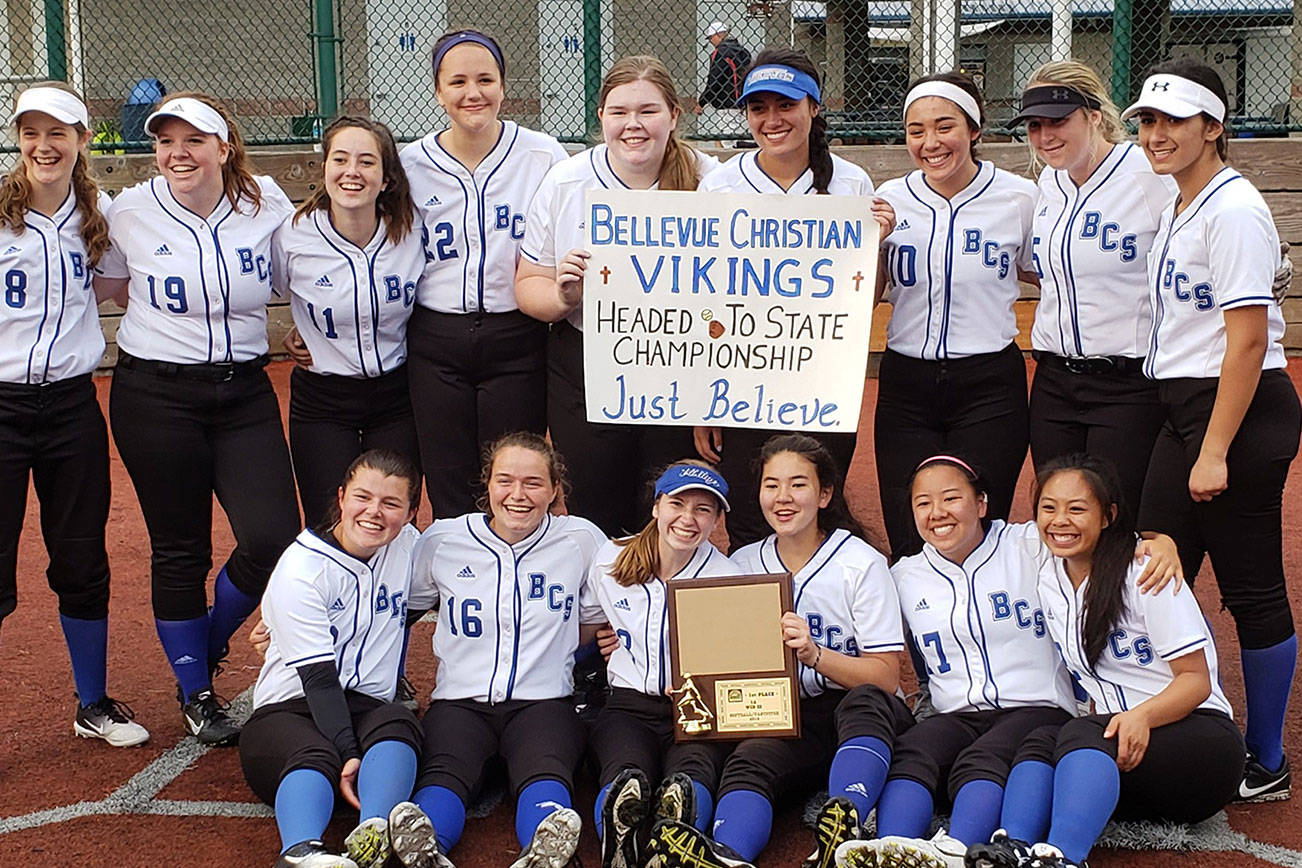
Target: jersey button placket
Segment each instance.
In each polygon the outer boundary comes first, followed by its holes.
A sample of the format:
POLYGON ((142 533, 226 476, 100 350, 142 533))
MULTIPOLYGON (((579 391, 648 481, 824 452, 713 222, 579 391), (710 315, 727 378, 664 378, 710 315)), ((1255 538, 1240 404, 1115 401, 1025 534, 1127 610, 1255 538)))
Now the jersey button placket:
POLYGON ((230 291, 228 286, 223 293, 222 272, 222 265, 214 231, 205 219, 203 223, 204 231, 197 233, 199 244, 198 268, 202 280, 208 288, 209 310, 209 321, 208 325, 212 342, 212 352, 208 362, 225 361, 230 350, 225 343, 226 334, 221 322, 222 312, 226 309, 230 291), (213 263, 213 275, 205 275, 203 271, 205 263, 213 263))

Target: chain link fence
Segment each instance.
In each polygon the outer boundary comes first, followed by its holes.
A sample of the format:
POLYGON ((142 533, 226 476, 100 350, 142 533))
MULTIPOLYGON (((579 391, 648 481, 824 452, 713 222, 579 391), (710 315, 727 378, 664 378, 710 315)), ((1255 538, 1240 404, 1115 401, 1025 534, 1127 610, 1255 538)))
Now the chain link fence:
MULTIPOLYGON (((88 98, 102 150, 146 148, 141 125, 149 105, 163 90, 202 89, 228 101, 251 144, 285 144, 311 141, 325 119, 340 111, 362 112, 387 122, 402 140, 414 139, 443 124, 430 81, 429 51, 437 36, 449 27, 476 26, 499 37, 508 60, 506 115, 568 141, 589 141, 595 126, 594 100, 603 71, 620 55, 654 53, 665 61, 686 99, 694 104, 705 86, 711 48, 704 35, 712 22, 722 22, 752 54, 767 45, 792 45, 808 53, 822 69, 832 131, 845 142, 898 140, 903 92, 910 78, 935 70, 962 68, 982 83, 994 128, 1009 117, 1031 70, 1050 58, 1077 57, 1100 70, 1123 106, 1154 61, 1173 56, 1194 56, 1218 68, 1229 89, 1233 127, 1242 134, 1281 134, 1302 129, 1302 0, 963 0, 639 0, 188 0, 8 0, 0 6, 0 100, 32 81, 53 77, 72 81, 88 98)), ((687 113, 686 135, 709 139, 745 137, 730 112, 687 113)))

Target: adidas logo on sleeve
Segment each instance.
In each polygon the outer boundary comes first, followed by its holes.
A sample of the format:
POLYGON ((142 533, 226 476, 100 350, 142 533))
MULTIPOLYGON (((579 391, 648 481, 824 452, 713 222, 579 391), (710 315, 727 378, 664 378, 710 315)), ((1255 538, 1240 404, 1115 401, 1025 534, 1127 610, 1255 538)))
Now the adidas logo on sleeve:
POLYGON ((465 565, 456 575, 457 578, 472 579, 476 577, 475 574, 469 565, 465 565))

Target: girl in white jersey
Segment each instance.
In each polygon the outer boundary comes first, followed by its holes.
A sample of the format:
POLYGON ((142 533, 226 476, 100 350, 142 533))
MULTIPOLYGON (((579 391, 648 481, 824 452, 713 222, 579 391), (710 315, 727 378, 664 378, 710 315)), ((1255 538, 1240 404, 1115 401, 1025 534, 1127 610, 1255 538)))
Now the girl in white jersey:
POLYGON ((657 58, 636 55, 618 60, 605 76, 598 98, 604 143, 565 160, 550 171, 539 188, 529 212, 515 286, 521 311, 552 325, 548 345, 547 423, 553 440, 564 454, 580 458, 571 469, 572 493, 568 508, 589 518, 611 536, 627 533, 639 526, 647 510, 646 491, 657 469, 692 452, 690 434, 685 428, 593 423, 587 421, 583 369, 582 297, 587 258, 583 214, 586 189, 629 189, 692 190, 718 162, 681 143, 676 134, 681 105, 669 73, 657 58))
POLYGON ((530 430, 540 434, 546 430, 546 325, 518 311, 514 291, 516 263, 525 232, 525 216, 534 194, 549 168, 567 156, 554 137, 498 118, 505 95, 505 60, 496 40, 476 30, 468 29, 446 32, 433 47, 434 94, 448 116, 449 126, 403 148, 402 157, 426 236, 425 278, 418 292, 408 332, 411 387, 427 487, 435 517, 453 517, 474 511, 482 447, 510 431, 530 430))
MULTIPOLYGON (((988 841, 998 824, 1004 784, 1017 749, 1027 735, 1040 727, 1065 723, 1076 709, 1071 680, 1050 634, 1037 591, 1039 569, 1048 556, 1033 523, 1014 524, 988 519, 984 486, 970 464, 958 456, 938 455, 926 459, 915 471, 910 488, 917 529, 925 542, 923 552, 900 560, 892 568, 906 629, 924 658, 937 714, 920 721, 896 740, 890 770, 876 810, 877 840, 842 844, 836 862, 856 868, 881 865, 920 865, 941 868, 962 857, 969 844, 988 841), (931 823, 936 800, 951 802, 950 825, 930 840, 921 839, 931 823)), ((1145 568, 1140 580, 1175 572, 1175 548, 1167 539, 1145 568)))
POLYGON ((17 606, 16 560, 30 477, 41 505, 41 524, 49 561, 47 580, 59 599, 59 618, 69 650, 78 702, 73 728, 76 735, 103 739, 113 746, 133 746, 148 740, 147 730, 132 721, 131 709, 106 695, 109 573, 104 537, 110 494, 107 431, 90 377, 104 351, 95 295, 91 290, 91 269, 108 248, 108 229, 101 210, 109 203, 89 175, 87 147, 90 137, 87 109, 79 96, 62 83, 50 82, 30 86, 19 95, 10 121, 16 129, 21 160, 0 183, 0 265, 4 278, 3 301, 0 305, 0 520, 0 621, 17 606))
POLYGON ((434 841, 429 822, 410 804, 399 806, 410 795, 416 772, 421 730, 412 712, 393 701, 402 646, 416 532, 409 524, 416 510, 422 480, 409 458, 386 450, 370 450, 357 457, 345 470, 333 504, 320 528, 303 530, 275 566, 262 601, 262 616, 271 639, 254 691, 253 710, 239 748, 245 777, 256 794, 275 809, 282 854, 276 865, 306 868, 365 868, 384 865, 390 851, 390 829, 403 864, 432 866, 434 841), (346 840, 348 858, 329 855, 321 839, 334 811, 336 793, 360 812, 361 822, 346 840))
POLYGON ((674 744, 673 732, 674 704, 664 691, 671 685, 666 582, 679 578, 736 575, 741 571, 708 541, 720 518, 728 509, 728 484, 716 470, 701 461, 681 461, 667 467, 655 482, 651 519, 637 535, 606 543, 591 569, 583 620, 606 621, 611 625, 602 649, 609 657, 608 675, 611 693, 590 735, 602 785, 594 805, 604 868, 634 868, 642 864, 637 843, 642 824, 651 816, 651 781, 665 778, 654 800, 663 816, 705 828, 710 820, 719 771, 730 744, 674 744))
POLYGON ((585 748, 584 729, 572 701, 574 655, 580 644, 580 601, 596 552, 607 540, 594 524, 576 516, 552 514, 565 488, 565 469, 559 453, 538 434, 518 431, 498 439, 487 451, 481 478, 486 490, 485 511, 437 521, 422 534, 413 569, 416 582, 430 584, 440 606, 433 644, 439 677, 423 722, 424 755, 413 800, 432 817, 442 851, 449 851, 461 837, 468 805, 483 783, 484 768, 495 756, 502 758, 516 801, 516 834, 523 850, 512 868, 561 868, 579 843, 580 817, 573 811, 574 773, 585 748))
POLYGON ((759 504, 773 534, 736 552, 731 558, 744 574, 793 572, 794 610, 783 615, 782 626, 787 645, 795 649, 800 664, 801 732, 800 739, 747 739, 737 744, 723 765, 710 836, 682 823, 662 823, 653 832, 653 845, 669 866, 734 866, 738 859, 752 864, 770 836, 774 798, 791 789, 826 782, 833 799, 823 806, 816 824, 817 849, 809 861, 813 868, 829 868, 837 845, 848 839, 875 802, 886 773, 895 736, 913 724, 913 716, 896 694, 899 684, 899 654, 904 648, 898 599, 885 558, 862 539, 837 484, 842 475, 828 449, 812 436, 780 433, 765 443, 760 453, 759 504))
POLYGON ((1053 61, 1035 70, 1022 97, 1020 114, 1012 122, 1026 124, 1027 137, 1037 157, 1044 162, 1032 226, 1032 251, 1041 290, 1031 334, 1036 369, 1030 397, 1030 446, 1037 468, 1062 455, 1085 452, 1108 459, 1117 469, 1128 504, 1138 504, 1151 450, 1163 419, 1155 385, 1142 371, 1152 319, 1146 280, 1147 257, 1163 211, 1175 194, 1175 182, 1154 172, 1138 146, 1129 142, 1118 111, 1096 71, 1077 61, 1053 61))
POLYGON ((1147 262, 1154 319, 1145 372, 1156 380, 1166 421, 1153 450, 1140 511, 1140 526, 1165 530, 1179 542, 1187 576, 1194 576, 1205 552, 1210 558, 1226 606, 1234 616, 1241 649, 1247 709, 1246 740, 1250 756, 1240 797, 1253 800, 1288 798, 1290 777, 1281 736, 1297 655, 1297 641, 1286 592, 1282 555, 1281 500, 1288 469, 1297 451, 1302 417, 1296 392, 1284 368, 1284 319, 1271 291, 1279 240, 1268 207, 1254 186, 1225 163, 1226 96, 1216 72, 1196 63, 1175 61, 1155 67, 1127 117, 1139 115, 1139 141, 1156 172, 1174 177, 1180 194, 1165 212, 1147 262))
POLYGON ((1115 472, 1105 460, 1077 454, 1050 461, 1037 478, 1036 520, 1042 540, 1052 555, 1040 568, 1039 595, 1049 632, 1075 678, 1092 699, 1096 713, 1032 735, 1025 741, 1009 777, 1001 814, 1002 833, 997 831, 991 843, 969 847, 969 866, 1017 868, 1023 856, 1033 855, 1041 868, 1073 868, 1082 864, 1110 816, 1192 823, 1206 819, 1232 799, 1243 776, 1244 744, 1219 683, 1217 657, 1210 630, 1192 593, 1173 584, 1154 593, 1140 593, 1137 580, 1145 565, 1134 559, 1135 529, 1115 472))
POLYGON ((905 97, 904 121, 908 148, 918 170, 883 184, 879 193, 896 208, 897 229, 883 242, 877 287, 883 298, 893 305, 881 367, 874 425, 877 474, 892 559, 916 553, 922 546, 910 512, 909 475, 924 457, 945 451, 970 455, 988 476, 990 518, 1006 519, 1027 446, 1026 366, 1018 346, 1014 305, 1020 294, 1019 279, 1034 281, 1029 240, 1035 184, 975 158, 975 143, 980 137, 984 112, 978 88, 962 73, 942 73, 915 81, 905 97))
MULTIPOLYGON (((867 197, 873 195, 873 182, 860 167, 830 153, 817 68, 803 53, 783 47, 761 50, 747 72, 738 105, 744 109, 757 150, 743 152, 703 179, 700 190, 711 191, 798 195, 823 194, 867 197)), ((776 430, 753 428, 735 428, 697 427, 694 432, 697 451, 705 459, 716 462, 734 487, 736 505, 726 525, 733 550, 761 539, 769 530, 758 507, 755 456, 776 430)), ((823 434, 817 439, 828 447, 843 473, 848 469, 856 445, 856 433, 823 434)), ((873 199, 871 207, 884 235, 892 230, 893 213, 885 200, 873 199)))
POLYGON ((307 526, 319 525, 332 503, 337 481, 352 459, 369 448, 383 448, 417 459, 419 454, 407 382, 407 326, 425 263, 421 232, 412 231, 413 209, 406 179, 392 135, 385 124, 347 115, 333 121, 322 134, 322 187, 279 227, 273 239, 274 283, 278 291, 290 295, 296 330, 310 358, 290 374, 289 443, 307 526))
POLYGON ((178 685, 186 730, 207 744, 234 744, 239 731, 214 694, 211 682, 231 635, 256 607, 273 565, 300 528, 291 467, 276 397, 263 367, 267 364, 266 305, 272 293, 271 237, 293 208, 271 177, 253 177, 239 131, 223 107, 208 95, 182 93, 169 98, 146 119, 145 129, 154 137, 159 176, 121 192, 107 212, 112 246, 97 268, 96 287, 115 297, 125 291, 130 299, 117 334, 119 354, 111 391, 110 420, 115 440, 144 513, 152 551, 152 599, 157 631, 178 685), (237 544, 215 579, 211 609, 204 589, 212 561, 212 501, 215 493, 227 515, 237 544))

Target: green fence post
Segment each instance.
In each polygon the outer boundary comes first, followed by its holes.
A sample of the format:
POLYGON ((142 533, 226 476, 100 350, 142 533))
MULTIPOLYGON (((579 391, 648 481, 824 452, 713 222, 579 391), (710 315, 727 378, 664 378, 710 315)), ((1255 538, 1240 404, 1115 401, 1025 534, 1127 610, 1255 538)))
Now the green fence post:
POLYGON ((44 0, 44 9, 48 79, 55 81, 67 81, 67 42, 65 28, 63 0, 44 0))
POLYGON ((338 89, 336 55, 336 41, 333 0, 314 0, 315 15, 313 36, 316 43, 318 106, 318 114, 325 119, 333 118, 338 112, 338 89))
POLYGON ((599 128, 599 120, 597 114, 597 101, 601 84, 601 55, 602 51, 601 38, 600 0, 583 0, 582 10, 583 14, 584 82, 585 120, 587 134, 590 139, 597 135, 599 128))
POLYGON ((1133 0, 1115 0, 1112 27, 1111 95, 1114 103, 1124 107, 1130 103, 1133 19, 1133 0))

